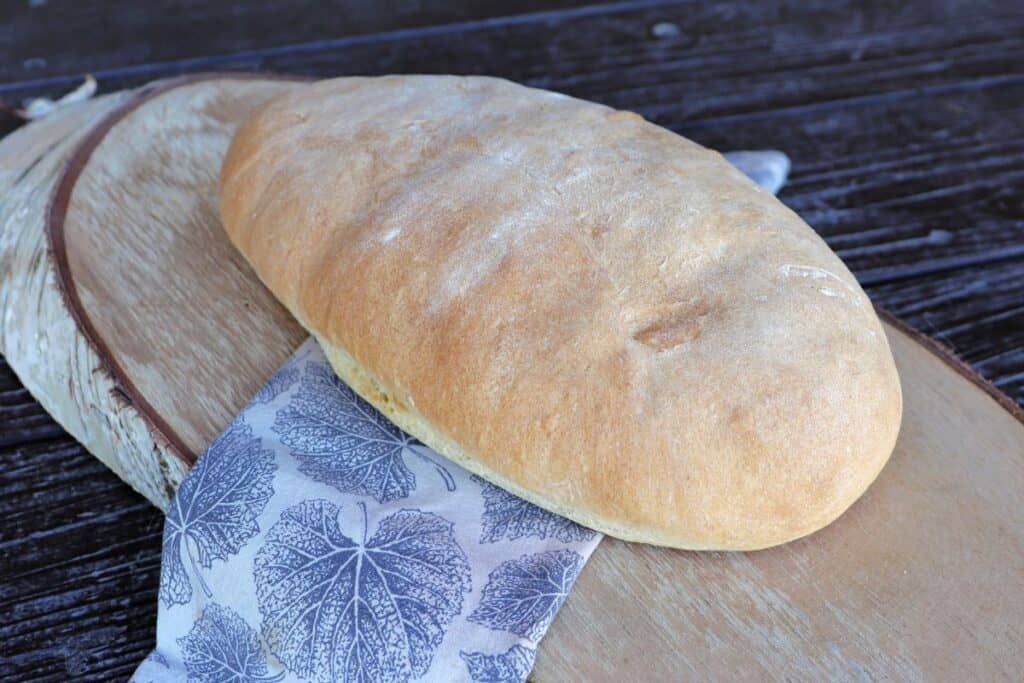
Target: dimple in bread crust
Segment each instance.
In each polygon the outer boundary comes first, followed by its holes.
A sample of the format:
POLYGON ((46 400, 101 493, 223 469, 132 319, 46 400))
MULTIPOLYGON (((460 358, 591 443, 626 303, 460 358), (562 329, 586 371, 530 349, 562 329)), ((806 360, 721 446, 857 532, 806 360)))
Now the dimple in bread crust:
POLYGON ((391 77, 338 79, 309 86, 266 106, 238 131, 224 164, 220 197, 225 229, 265 283, 319 340, 340 376, 409 433, 461 465, 547 509, 626 540, 697 549, 754 549, 806 535, 832 521, 860 495, 880 471, 894 446, 902 408, 898 378, 880 323, 852 274, 798 217, 729 166, 720 156, 625 112, 488 78, 391 77))

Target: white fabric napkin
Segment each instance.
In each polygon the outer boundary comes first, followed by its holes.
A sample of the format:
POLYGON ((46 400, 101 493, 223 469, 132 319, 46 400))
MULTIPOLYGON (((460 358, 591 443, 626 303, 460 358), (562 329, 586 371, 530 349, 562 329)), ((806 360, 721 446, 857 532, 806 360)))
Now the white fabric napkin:
MULTIPOLYGON (((178 490, 165 521, 156 649, 142 662, 131 680, 141 682, 371 681, 376 682, 435 681, 520 682, 532 669, 536 648, 601 535, 534 506, 473 475, 402 432, 337 378, 312 338, 294 354, 200 458, 178 490)), ((789 163, 783 154, 742 152, 730 159, 773 192, 783 184, 789 163)))

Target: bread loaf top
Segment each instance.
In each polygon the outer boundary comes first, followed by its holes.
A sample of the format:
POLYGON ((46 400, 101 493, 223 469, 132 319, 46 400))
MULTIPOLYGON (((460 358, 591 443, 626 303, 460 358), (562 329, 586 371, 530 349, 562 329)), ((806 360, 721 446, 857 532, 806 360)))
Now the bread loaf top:
POLYGON ((800 218, 729 165, 721 156, 629 113, 488 77, 409 76, 335 79, 300 88, 262 108, 237 132, 222 169, 220 200, 225 229, 268 287, 321 342, 340 377, 407 431, 457 463, 545 508, 622 539, 693 549, 752 549, 774 545, 815 531, 838 517, 876 477, 893 449, 901 416, 900 385, 885 335, 869 301, 845 266, 800 218))

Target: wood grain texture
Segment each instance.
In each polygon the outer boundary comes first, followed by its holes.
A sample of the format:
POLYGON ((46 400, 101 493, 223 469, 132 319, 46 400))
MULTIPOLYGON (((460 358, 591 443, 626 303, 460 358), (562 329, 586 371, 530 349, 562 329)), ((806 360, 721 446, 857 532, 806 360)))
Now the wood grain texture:
POLYGON ((0 341, 5 358, 12 362, 28 390, 35 396, 48 397, 47 409, 74 436, 122 478, 136 472, 135 484, 153 499, 167 499, 187 469, 179 458, 167 457, 164 444, 159 443, 135 411, 93 347, 80 332, 67 307, 51 261, 45 231, 40 231, 52 202, 57 179, 84 132, 125 99, 123 93, 72 106, 34 125, 25 127, 0 142, 0 192, 4 198, 0 215, 0 298, 0 341))
POLYGON ((252 49, 325 40, 341 35, 352 36, 414 30, 420 27, 486 21, 495 16, 513 16, 541 11, 550 13, 588 3, 580 0, 518 0, 515 4, 474 1, 454 3, 424 2, 420 0, 294 0, 287 2, 266 2, 187 0, 153 0, 143 3, 126 0, 38 0, 34 2, 10 3, 0 11, 0 80, 5 82, 36 79, 72 73, 93 72, 124 66, 176 60, 236 51, 241 46, 252 49))
MULTIPOLYGON (((982 88, 1021 80, 1019 39, 1024 12, 1016 3, 992 3, 981 12, 978 3, 941 2, 902 4, 883 0, 803 3, 796 0, 771 0, 761 3, 695 3, 689 0, 640 0, 519 15, 509 11, 502 17, 363 35, 336 31, 335 18, 320 19, 323 41, 290 44, 287 28, 278 27, 279 39, 268 45, 273 36, 235 43, 236 49, 202 56, 202 37, 195 51, 174 40, 165 49, 186 53, 188 58, 139 63, 121 58, 121 65, 103 70, 86 56, 76 61, 70 74, 94 69, 106 89, 120 89, 189 71, 260 70, 323 76, 396 73, 479 73, 499 76, 638 111, 664 125, 721 119, 748 120, 793 108, 832 108, 953 90, 982 88), (656 36, 655 24, 676 27, 656 36)), ((0 91, 14 103, 24 97, 55 93, 79 78, 70 76, 18 81, 0 85, 0 91)), ((292 5, 281 5, 276 21, 287 21, 292 5)), ((159 24, 159 13, 149 19, 159 24)))
MULTIPOLYGON (((76 83, 79 70, 104 68, 102 87, 108 91, 190 69, 271 67, 323 75, 393 71, 489 71, 638 109, 705 143, 728 146, 778 146, 794 156, 794 179, 782 199, 807 198, 800 210, 818 210, 812 221, 837 249, 868 249, 843 255, 874 282, 866 288, 875 300, 946 343, 1024 404, 1024 260, 1018 252, 1022 222, 1020 177, 1000 171, 1000 184, 986 183, 988 158, 1019 159, 1019 152, 999 144, 1020 134, 1020 96, 1011 90, 1021 78, 1020 4, 942 0, 906 4, 884 1, 718 3, 712 9, 689 3, 661 3, 648 11, 597 8, 585 17, 568 14, 528 19, 349 38, 334 6, 324 6, 309 22, 316 34, 289 34, 289 2, 205 3, 207 12, 232 16, 213 31, 216 45, 202 40, 203 25, 108 3, 76 3, 81 13, 56 0, 5 6, 0 31, 14 25, 7 17, 23 16, 4 40, 6 72, 0 96, 16 104, 22 97, 59 94, 76 83), (135 24, 114 40, 96 38, 110 17, 101 5, 135 13, 135 24), (933 224, 955 233, 955 254, 927 241, 933 224), (61 27, 37 25, 36 4, 60 9, 61 27), (677 34, 656 39, 650 30, 660 20, 676 24, 677 34), (249 17, 270 16, 263 35, 245 30, 249 17), (971 239, 973 225, 983 226, 996 248, 971 239), (189 40, 182 31, 161 28, 189 26, 189 40), (901 232, 903 220, 917 227, 901 232)), ((0 672, 14 680, 124 680, 153 645, 161 516, 92 457, 60 432, 4 366, 0 368, 0 544, 0 672)), ((700 595, 702 610, 715 608, 710 596, 700 595)), ((495 16, 519 11, 500 2, 495 16)), ((766 630, 761 649, 771 649, 772 630, 766 630)), ((697 679, 684 668, 673 679, 697 679)))
POLYGON ((869 288, 870 294, 897 316, 950 348, 1017 403, 1024 404, 1024 269, 1018 260, 974 266, 950 272, 869 288))
MULTIPOLYGON (((189 71, 263 70, 320 76, 398 73, 476 73, 500 76, 623 108, 634 109, 666 126, 724 119, 749 120, 794 108, 828 109, 952 90, 983 88, 1021 80, 1019 35, 1024 24, 1024 9, 1013 3, 992 3, 982 12, 976 3, 893 3, 886 0, 802 3, 795 0, 773 0, 761 3, 695 3, 688 0, 648 0, 527 14, 361 36, 345 34, 313 43, 289 44, 286 31, 273 47, 241 42, 239 50, 163 62, 131 63, 98 72, 105 89, 120 89, 189 71), (674 26, 667 36, 653 33, 656 23, 674 26)), ((51 93, 77 81, 71 74, 63 79, 22 80, 1 86, 0 91, 13 101, 28 96, 51 93)), ((86 57, 71 72, 92 68, 86 57)))
POLYGON ((1015 190, 1024 180, 1019 161, 1024 149, 1024 84, 992 89, 932 95, 925 100, 883 102, 866 109, 837 110, 825 113, 790 112, 730 129, 699 127, 687 132, 711 147, 764 144, 783 147, 795 161, 791 177, 780 197, 816 229, 868 287, 999 259, 1018 258, 1024 235, 1024 203, 1015 190))
POLYGON ((229 82, 215 80, 166 91, 154 108, 146 103, 122 115, 95 145, 87 139, 81 155, 58 183, 71 189, 63 215, 49 215, 48 222, 62 226, 50 235, 63 290, 74 290, 73 308, 86 312, 77 322, 88 327, 88 336, 110 362, 112 373, 145 417, 162 419, 155 426, 182 459, 192 462, 307 335, 260 283, 245 261, 225 238, 219 224, 216 191, 220 163, 236 126, 257 106, 293 87, 290 81, 240 78, 229 82), (167 333, 183 320, 189 320, 189 339, 167 333))
MULTIPOLYGON (((809 538, 777 549, 744 555, 686 553, 608 540, 598 549, 538 653, 536 681, 658 679, 672 676, 684 665, 694 678, 770 679, 872 676, 916 681, 934 677, 1008 676, 1022 665, 1024 636, 1017 614, 1024 612, 1024 591, 1007 595, 1002 589, 1019 581, 1024 559, 1024 425, 968 379, 901 332, 887 326, 905 388, 905 419, 896 454, 866 497, 836 523, 809 538), (956 610, 946 609, 950 594, 959 596, 956 610), (644 643, 643 657, 635 656, 636 643, 644 643), (973 653, 962 655, 969 638, 973 653), (595 642, 604 656, 592 656, 595 642)), ((217 224, 211 210, 166 211, 155 207, 181 207, 174 195, 203 197, 214 188, 216 159, 190 148, 207 146, 215 130, 229 128, 258 94, 260 82, 223 79, 185 84, 157 93, 110 126, 75 176, 64 221, 65 246, 79 245, 68 275, 81 293, 79 317, 92 320, 112 361, 136 392, 133 404, 157 407, 168 424, 187 425, 199 439, 211 440, 223 425, 210 419, 210 405, 195 413, 189 409, 198 396, 207 396, 228 420, 239 409, 224 401, 244 400, 243 387, 260 383, 288 353, 287 339, 261 346, 260 363, 234 362, 235 354, 217 349, 225 329, 245 329, 249 315, 275 326, 277 303, 231 281, 198 280, 186 262, 215 251, 226 237, 202 222, 217 224), (166 289, 213 301, 220 290, 228 300, 249 301, 216 313, 217 326, 205 325, 210 306, 179 306, 164 320, 127 302, 108 320, 109 297, 138 296, 159 301, 166 289), (176 121, 174 166, 147 146, 161 117, 176 121), (99 234, 134 251, 134 259, 165 258, 155 271, 136 271, 96 238, 99 234), (231 392, 200 384, 217 380, 219 365, 246 379, 231 392), (176 235, 171 244, 143 238, 154 231, 176 235), (143 243, 155 245, 155 253, 137 251, 143 243), (118 201, 98 202, 98 194, 118 201), (157 343, 163 352, 147 353, 157 343), (128 323, 136 316, 146 324, 128 323)), ((123 476, 143 492, 152 477, 167 477, 161 468, 136 458, 123 476)), ((45 403, 61 405, 73 399, 40 394, 45 403)), ((250 271, 237 274, 258 287, 250 271)))
MULTIPOLYGON (((7 681, 125 680, 151 648, 155 629, 163 516, 67 435, 20 445, 0 447, 0 493, 6 502, 0 540, 0 672, 7 681), (31 490, 25 487, 26 479, 35 482, 31 490)), ((10 370, 3 367, 0 374, 11 378, 10 370)))
POLYGON ((28 393, 5 362, 0 359, 0 485, 3 519, 0 529, 0 672, 5 680, 63 681, 72 680, 125 680, 152 646, 155 624, 163 514, 127 486, 57 425, 28 393))
POLYGON ((889 464, 864 497, 834 524, 807 538, 774 549, 744 554, 674 552, 605 539, 589 562, 541 648, 534 673, 538 680, 561 680, 567 671, 582 672, 581 680, 670 680, 681 672, 696 680, 847 680, 863 678, 901 680, 1010 680, 1019 673, 1024 653, 1024 579, 1024 423, 998 407, 991 397, 904 333, 887 328, 903 381, 905 410, 900 442, 889 464), (624 633, 644 633, 642 653, 624 633), (637 614, 657 622, 652 631, 637 614))
POLYGON ((215 201, 216 171, 233 129, 244 113, 287 85, 282 82, 239 82, 237 97, 210 98, 201 86, 185 95, 193 99, 183 106, 171 97, 164 111, 195 108, 185 131, 159 114, 136 128, 137 138, 121 140, 118 129, 109 133, 110 143, 133 154, 102 154, 82 186, 87 198, 75 202, 74 181, 92 146, 81 147, 93 122, 105 137, 104 116, 134 105, 121 94, 86 103, 24 128, 0 143, 0 187, 7 190, 0 247, 5 276, 0 281, 3 351, 34 395, 43 398, 51 414, 110 468, 159 506, 164 508, 190 463, 305 336, 219 234, 215 201), (205 372, 196 368, 189 341, 164 334, 184 310, 192 310, 209 353, 205 372), (169 216, 174 224, 132 240, 127 232, 115 237, 111 226, 152 225, 169 216), (39 229, 55 215, 76 228, 56 244, 39 229), (110 254, 114 273, 99 272, 82 258, 82 254, 110 254), (184 138, 191 140, 192 163, 178 152, 172 141, 184 138), (163 276, 168 286, 137 299, 156 276, 163 276), (97 210, 129 204, 134 211, 97 217, 97 210), (108 353, 108 347, 130 338, 136 345, 108 353), (93 318, 78 316, 82 302, 92 304, 93 318), (150 330, 147 338, 132 337, 131 330, 150 330), (152 182, 177 187, 178 193, 166 192, 152 182), (183 417, 167 429, 164 416, 183 417), (233 358, 239 365, 227 365, 214 359, 233 358), (165 391, 166 382, 173 382, 181 390, 165 391), (226 329, 222 322, 230 316, 234 322, 226 329), (137 383, 144 384, 145 393, 134 391, 137 383), (99 305, 112 297, 116 306, 99 305), (73 272, 75 286, 65 286, 73 272))

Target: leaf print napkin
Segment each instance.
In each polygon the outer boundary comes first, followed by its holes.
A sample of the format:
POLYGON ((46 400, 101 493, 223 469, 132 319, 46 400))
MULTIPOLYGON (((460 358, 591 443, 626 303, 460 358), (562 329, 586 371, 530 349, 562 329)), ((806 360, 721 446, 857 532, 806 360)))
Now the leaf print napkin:
POLYGON ((530 670, 536 647, 600 535, 528 503, 468 473, 401 431, 336 377, 315 341, 309 339, 200 458, 172 501, 165 524, 156 651, 137 669, 134 681, 411 681, 521 681, 530 670))
MULTIPOLYGON (((408 681, 518 682, 525 680, 533 665, 536 649, 601 535, 531 504, 453 464, 400 430, 337 378, 312 338, 293 355, 199 459, 178 490, 165 520, 156 648, 140 665, 131 679, 140 683, 182 681, 196 682, 345 681, 401 683, 408 681)), ((731 160, 774 191, 783 183, 789 162, 781 153, 744 152, 731 160)))

